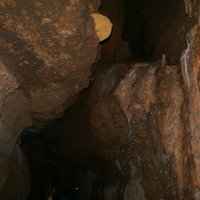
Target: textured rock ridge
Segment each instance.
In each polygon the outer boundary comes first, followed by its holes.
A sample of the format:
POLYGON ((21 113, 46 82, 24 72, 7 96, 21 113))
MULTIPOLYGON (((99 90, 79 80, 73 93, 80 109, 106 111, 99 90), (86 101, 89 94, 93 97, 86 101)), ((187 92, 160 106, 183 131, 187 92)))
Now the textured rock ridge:
MULTIPOLYGON (((193 163, 193 167, 192 168, 190 167, 188 174, 190 174, 191 182, 190 186, 194 188, 196 186, 200 186, 199 177, 200 179, 199 158, 200 153, 199 150, 199 123, 200 115, 199 117, 200 106, 199 101, 200 103, 199 84, 199 38, 200 40, 199 33, 199 24, 197 24, 188 32, 187 37, 187 48, 182 54, 181 60, 182 68, 182 72, 187 89, 189 113, 188 117, 189 121, 190 129, 190 140, 189 140, 191 147, 191 151, 190 153, 191 159, 193 163)), ((184 184, 188 184, 189 181, 188 181, 184 184)))
POLYGON ((184 115, 185 109, 185 94, 182 87, 183 83, 178 66, 167 66, 163 68, 156 63, 152 65, 140 64, 131 65, 126 74, 124 74, 124 65, 116 65, 99 80, 101 80, 94 89, 98 91, 99 88, 101 100, 97 102, 92 110, 91 117, 91 122, 93 133, 102 143, 101 155, 106 159, 112 160, 116 163, 118 170, 130 177, 127 186, 123 186, 126 192, 124 193, 125 199, 151 199, 172 198, 179 199, 185 194, 181 191, 181 185, 179 181, 185 177, 184 170, 186 167, 184 164, 184 159, 190 149, 188 145, 184 152, 182 142, 187 133, 184 128, 187 127, 187 115, 184 115), (136 191, 138 187, 138 195, 136 191))

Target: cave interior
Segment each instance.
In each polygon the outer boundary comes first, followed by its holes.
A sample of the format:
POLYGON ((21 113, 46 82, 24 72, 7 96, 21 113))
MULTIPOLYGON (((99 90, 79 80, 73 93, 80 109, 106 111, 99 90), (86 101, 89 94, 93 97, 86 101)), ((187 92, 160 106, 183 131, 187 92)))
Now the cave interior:
MULTIPOLYGON (((19 124, 20 133, 16 135, 15 148, 21 149, 28 162, 28 168, 20 171, 28 170, 30 187, 18 189, 16 199, 39 200, 49 199, 58 200, 123 200, 191 199, 199 199, 198 179, 191 173, 198 174, 199 166, 197 153, 198 149, 198 133, 196 126, 198 127, 198 117, 192 122, 188 119, 189 113, 195 112, 200 107, 191 107, 200 100, 194 95, 199 95, 199 90, 192 93, 189 87, 199 87, 197 72, 192 67, 192 56, 198 55, 198 37, 200 38, 197 27, 194 32, 189 32, 198 22, 198 2, 175 0, 171 2, 167 0, 101 0, 101 2, 97 0, 74 0, 67 3, 76 2, 75 7, 84 4, 87 8, 80 16, 85 12, 99 13, 107 17, 112 22, 112 31, 109 37, 95 45, 96 51, 90 54, 95 53, 95 61, 89 64, 80 57, 80 62, 89 67, 90 75, 80 69, 80 76, 76 75, 75 69, 69 70, 69 74, 74 78, 75 82, 70 78, 65 80, 73 89, 64 84, 56 89, 49 95, 56 96, 60 90, 66 90, 62 99, 69 98, 71 103, 62 103, 62 112, 59 107, 53 108, 46 99, 38 99, 36 107, 40 110, 43 104, 47 105, 46 110, 50 110, 51 117, 45 119, 34 111, 34 123, 19 124), (87 77, 87 84, 80 88, 77 81, 83 82, 81 74, 87 77), (188 73, 183 73, 184 62, 188 64, 188 73), (28 191, 26 195, 21 195, 23 189, 28 191), (186 41, 192 42, 189 48, 186 41)), ((19 67, 16 77, 20 74, 30 73, 30 77, 25 77, 19 92, 33 90, 41 85, 46 85, 45 81, 39 84, 37 79, 32 83, 31 67, 25 72, 19 67)), ((67 51, 79 51, 76 43, 83 39, 80 33, 67 41, 70 46, 66 46, 67 51), (69 49, 74 45, 74 49, 69 49)), ((8 7, 1 9, 0 18, 5 9, 13 11, 12 2, 18 2, 21 10, 27 6, 25 0, 14 0, 8 3, 8 7)), ((4 49, 0 48, 0 59, 9 66, 18 60, 4 56, 4 49)), ((8 200, 13 198, 5 186, 0 192, 0 199, 8 200)), ((42 37, 53 37, 46 27, 41 33, 42 37)), ((9 111, 6 106, 10 106, 9 99, 3 105, 6 109, 1 112, 0 116, 9 111)), ((55 0, 59 6, 55 7, 57 13, 62 6, 62 0, 55 0)), ((26 56, 34 60, 38 59, 34 52, 26 56)), ((51 23, 47 15, 42 25, 51 23)), ((19 172, 17 180, 26 184, 19 172)), ((37 0, 38 4, 48 4, 46 0, 37 0)), ((77 62, 70 58, 69 66, 77 62)), ((8 183, 14 188, 16 184, 7 181, 4 185, 8 183)), ((23 106, 25 101, 15 97, 16 101, 21 101, 23 106)), ((2 22, 0 35, 4 35, 2 22)), ((90 57, 89 51, 82 56, 90 57)), ((79 59, 79 53, 74 53, 73 55, 79 59)), ((24 55, 23 59, 24 63, 28 62, 24 55)), ((62 10, 59 16, 65 15, 62 10)), ((29 21, 34 14, 30 13, 29 21)), ((10 66, 10 72, 15 70, 10 66)), ((37 65, 44 65, 38 61, 37 65)), ((48 91, 40 90, 46 94, 48 91)), ((16 108, 21 104, 16 103, 16 108)), ((52 52, 56 53, 56 47, 52 52)), ((44 60, 47 54, 43 54, 44 60)), ((59 84, 60 80, 54 82, 59 84)), ((1 40, 1 45, 5 45, 1 40)), ((60 71, 65 69, 61 67, 60 71)), ((5 121, 6 117, 2 117, 5 121)))

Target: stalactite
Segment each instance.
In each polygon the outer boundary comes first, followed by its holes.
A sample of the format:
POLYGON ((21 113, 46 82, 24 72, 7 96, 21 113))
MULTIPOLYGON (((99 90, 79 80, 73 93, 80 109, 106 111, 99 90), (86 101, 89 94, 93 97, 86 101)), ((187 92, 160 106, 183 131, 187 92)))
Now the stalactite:
POLYGON ((185 4, 185 11, 187 16, 189 14, 190 17, 192 17, 192 4, 191 0, 184 0, 185 4))
POLYGON ((193 8, 192 10, 193 4, 196 5, 197 1, 195 0, 184 0, 185 4, 185 10, 187 16, 188 14, 191 18, 192 16, 193 8))

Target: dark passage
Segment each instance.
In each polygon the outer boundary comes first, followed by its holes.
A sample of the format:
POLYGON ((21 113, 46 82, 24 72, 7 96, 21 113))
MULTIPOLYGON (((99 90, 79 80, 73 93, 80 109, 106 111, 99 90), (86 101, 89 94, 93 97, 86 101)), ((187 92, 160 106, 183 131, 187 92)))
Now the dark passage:
POLYGON ((134 56, 143 58, 144 59, 149 58, 147 57, 153 56, 155 50, 153 46, 153 43, 151 33, 147 23, 143 15, 143 10, 145 6, 145 1, 137 0, 124 0, 125 16, 125 18, 122 37, 125 41, 128 41, 129 45, 130 51, 134 56))
POLYGON ((79 179, 78 174, 81 169, 67 163, 66 158, 62 157, 58 141, 54 136, 49 133, 47 134, 33 131, 30 129, 23 131, 21 138, 21 147, 25 153, 28 159, 30 168, 31 178, 31 191, 28 200, 43 200, 49 197, 53 197, 54 200, 77 200, 78 196, 79 183, 79 179))

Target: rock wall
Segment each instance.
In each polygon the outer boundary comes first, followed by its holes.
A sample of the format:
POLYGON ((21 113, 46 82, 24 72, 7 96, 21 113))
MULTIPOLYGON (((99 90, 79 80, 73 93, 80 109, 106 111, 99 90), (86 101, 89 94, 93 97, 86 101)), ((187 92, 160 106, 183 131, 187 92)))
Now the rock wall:
MULTIPOLYGON (((115 174, 121 174, 120 178, 117 182, 111 183, 105 189, 105 199, 122 199, 121 195, 123 195, 123 199, 178 199, 182 198, 186 199, 190 199, 191 192, 186 192, 188 187, 184 188, 182 183, 186 176, 185 171, 189 170, 188 167, 192 167, 189 162, 190 145, 188 143, 187 104, 184 89, 182 77, 178 66, 166 66, 163 68, 160 63, 148 64, 142 64, 128 65, 123 63, 115 65, 108 71, 99 78, 93 88, 95 95, 92 91, 90 106, 93 101, 90 120, 92 132, 101 142, 101 147, 98 153, 106 160, 112 161, 115 165, 118 172, 115 174), (184 162, 187 157, 188 166, 184 162)), ((192 181, 190 180, 188 176, 188 182, 192 181)))
POLYGON ((127 200, 132 199, 192 199, 193 191, 195 186, 193 178, 194 168, 194 163, 190 141, 191 137, 188 119, 188 108, 187 95, 179 65, 165 65, 160 61, 153 63, 141 63, 133 64, 129 62, 121 62, 112 66, 111 68, 98 75, 95 82, 92 86, 79 100, 74 108, 72 107, 63 120, 62 125, 59 124, 55 132, 61 142, 61 150, 80 166, 89 169, 96 174, 95 179, 92 179, 93 185, 92 197, 98 199, 97 194, 106 200, 117 199, 123 199, 127 200), (105 161, 97 163, 93 158, 93 154, 105 161), (67 135, 68 132, 71 136, 67 135))
MULTIPOLYGON (((186 180, 185 185, 187 185, 194 188, 195 186, 199 187, 200 186, 199 177, 200 179, 199 158, 199 116, 200 106, 199 101, 200 103, 199 84, 199 44, 200 34, 199 36, 200 31, 199 27, 199 23, 198 22, 187 34, 187 49, 182 53, 181 60, 182 72, 184 79, 185 84, 187 88, 188 101, 188 105, 189 111, 188 117, 190 128, 190 139, 189 141, 191 146, 191 150, 190 154, 193 165, 190 169, 188 173, 190 176, 191 181, 190 185, 188 180, 186 180)), ((195 189, 194 192, 195 194, 199 194, 199 190, 195 189)))
MULTIPOLYGON (((88 199, 104 198, 108 200, 135 199, 188 199, 196 198, 199 194, 200 181, 199 158, 199 79, 199 23, 188 33, 187 47, 181 56, 182 68, 182 76, 179 65, 168 65, 164 62, 134 64, 129 62, 121 62, 96 75, 96 81, 92 85, 85 102, 79 105, 80 117, 74 120, 74 126, 69 128, 69 134, 58 133, 61 150, 68 156, 72 156, 69 161, 87 169, 86 175, 80 174, 83 185, 87 183, 88 189, 83 188, 83 195, 88 199), (76 121, 83 118, 81 122, 76 121)), ((7 200, 13 199, 25 200, 30 190, 30 176, 27 162, 24 155, 16 143, 23 129, 32 126, 38 130, 51 120, 62 117, 64 111, 75 103, 80 91, 90 85, 91 66, 95 63, 98 43, 110 35, 112 25, 108 19, 96 13, 100 1, 72 0, 60 1, 34 0, 30 2, 23 0, 10 0, 0 2, 0 151, 0 199, 7 200), (99 25, 102 21, 106 22, 99 25)), ((176 0, 175 6, 168 2, 152 0, 146 3, 146 10, 143 12, 153 36, 156 49, 155 57, 159 57, 164 53, 171 58, 177 60, 185 46, 183 42, 187 29, 198 20, 195 4, 190 5, 190 1, 182 2, 180 11, 176 0), (160 23, 154 24, 158 19, 163 20, 164 26, 160 23), (193 19, 185 16, 185 10, 193 19), (152 12, 157 12, 156 19, 152 12), (171 14, 168 19, 169 9, 171 14)), ((112 63, 128 54, 127 43, 121 39, 123 20, 115 21, 118 14, 123 15, 122 1, 112 2, 101 1, 106 6, 101 8, 101 12, 109 15, 109 3, 115 7, 112 20, 114 27, 114 31, 109 43, 103 43, 102 50, 112 63)))
POLYGON ((0 133, 0 169, 1 173, 0 182, 0 199, 19 199, 21 200, 26 199, 29 192, 29 177, 28 166, 21 151, 16 144, 17 139, 24 128, 33 126, 37 129, 43 126, 49 120, 62 117, 64 110, 71 106, 77 98, 80 91, 89 86, 91 73, 91 66, 95 61, 97 53, 97 46, 99 42, 110 35, 111 28, 111 24, 108 19, 99 29, 97 17, 91 16, 91 12, 86 0, 49 1, 45 0, 34 0, 29 2, 24 0, 11 0, 7 1, 1 1, 0 6, 0 133), (99 33, 107 24, 107 28, 102 37, 99 33), (98 30, 94 29, 98 27, 98 30))

